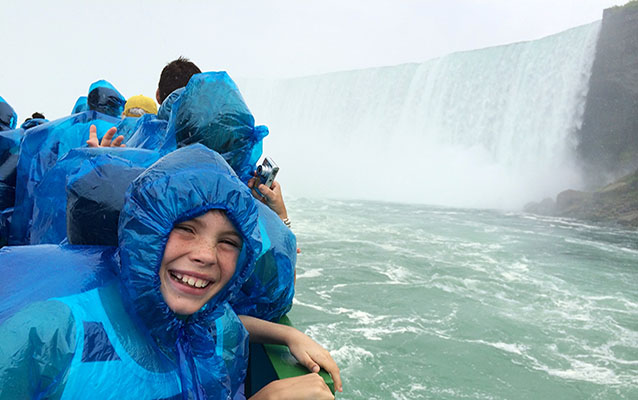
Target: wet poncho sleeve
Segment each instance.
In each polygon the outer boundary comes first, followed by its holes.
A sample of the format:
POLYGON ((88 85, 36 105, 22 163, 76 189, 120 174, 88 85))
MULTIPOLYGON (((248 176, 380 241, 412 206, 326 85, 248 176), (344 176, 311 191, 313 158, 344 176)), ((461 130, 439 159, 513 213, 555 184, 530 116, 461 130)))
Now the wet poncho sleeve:
POLYGON ((5 321, 0 327, 0 387, 0 400, 36 398, 59 399, 62 395, 65 386, 60 383, 65 381, 76 345, 76 333, 75 322, 70 309, 62 303, 55 301, 46 301, 31 304, 5 321))

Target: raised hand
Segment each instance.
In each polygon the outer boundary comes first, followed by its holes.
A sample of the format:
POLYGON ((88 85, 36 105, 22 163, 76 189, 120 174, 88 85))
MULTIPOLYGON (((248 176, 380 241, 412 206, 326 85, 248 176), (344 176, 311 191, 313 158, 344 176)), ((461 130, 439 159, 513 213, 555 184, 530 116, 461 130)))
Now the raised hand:
POLYGON ((95 125, 91 125, 89 132, 89 138, 86 142, 89 147, 126 147, 126 145, 122 143, 124 139, 123 135, 117 136, 114 140, 113 138, 117 132, 117 128, 115 127, 110 128, 103 137, 101 142, 98 141, 97 134, 97 129, 95 125))

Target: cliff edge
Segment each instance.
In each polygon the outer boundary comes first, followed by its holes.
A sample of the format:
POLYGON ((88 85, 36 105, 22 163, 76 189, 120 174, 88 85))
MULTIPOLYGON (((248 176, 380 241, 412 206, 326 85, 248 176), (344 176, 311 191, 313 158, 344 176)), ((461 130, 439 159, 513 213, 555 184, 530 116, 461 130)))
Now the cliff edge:
POLYGON ((588 188, 597 188, 625 175, 638 168, 638 0, 634 0, 621 7, 615 7, 604 10, 603 17, 590 79, 582 126, 578 134, 578 146, 577 151, 584 170, 585 182, 588 188))

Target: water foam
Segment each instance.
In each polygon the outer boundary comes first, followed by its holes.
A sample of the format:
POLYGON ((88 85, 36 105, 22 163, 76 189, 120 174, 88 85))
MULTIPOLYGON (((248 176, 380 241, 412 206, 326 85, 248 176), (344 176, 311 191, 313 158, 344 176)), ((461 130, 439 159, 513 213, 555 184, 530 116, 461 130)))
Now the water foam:
POLYGON ((467 342, 473 343, 477 343, 489 346, 506 352, 511 353, 518 355, 524 355, 528 349, 528 346, 521 344, 511 343, 495 342, 491 342, 483 340, 468 340, 467 342))
POLYGON ((320 268, 315 268, 317 269, 309 269, 297 274, 296 277, 297 279, 314 278, 319 277, 322 275, 322 271, 324 271, 320 268))
POLYGON ((371 352, 361 347, 352 345, 345 345, 335 350, 331 351, 331 355, 335 361, 339 364, 355 365, 362 365, 367 362, 374 357, 371 352))

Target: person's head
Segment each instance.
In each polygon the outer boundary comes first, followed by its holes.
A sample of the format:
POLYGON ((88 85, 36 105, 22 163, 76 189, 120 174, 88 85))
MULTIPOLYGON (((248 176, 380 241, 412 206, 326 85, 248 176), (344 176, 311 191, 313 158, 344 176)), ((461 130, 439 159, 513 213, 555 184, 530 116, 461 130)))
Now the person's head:
POLYGON ((159 272, 161 283, 160 289, 165 302, 173 312, 179 315, 190 315, 201 309, 211 298, 222 290, 233 276, 243 241, 241 236, 222 210, 210 210, 202 215, 175 225, 168 238, 161 263, 159 272))
POLYGON ((202 71, 195 64, 186 58, 180 56, 179 58, 167 64, 163 69, 161 73, 156 94, 157 102, 160 104, 175 90, 186 86, 191 77, 202 71))
POLYGON ((150 166, 131 183, 126 193, 123 207, 119 214, 118 237, 122 285, 136 312, 156 337, 169 335, 181 323, 193 324, 219 316, 224 304, 237 294, 254 269, 255 262, 262 249, 262 233, 259 226, 256 202, 248 187, 240 181, 220 155, 200 145, 192 145, 171 152, 150 166), (177 322, 176 315, 192 315, 187 322, 177 322), (186 276, 194 280, 191 285, 177 282, 186 276))
POLYGON ((244 182, 251 178, 257 162, 262 152, 262 140, 268 133, 268 128, 264 126, 255 126, 254 118, 247 106, 236 84, 225 71, 200 73, 192 77, 177 101, 172 106, 167 132, 167 137, 174 137, 178 148, 199 143, 221 154, 244 182))
POLYGON ((137 95, 129 98, 124 106, 124 110, 121 117, 140 117, 145 114, 157 114, 157 106, 154 100, 149 97, 142 95, 137 95))
POLYGON ((119 117, 123 111, 124 105, 126 101, 125 99, 114 86, 107 81, 103 80, 100 80, 95 82, 90 86, 87 98, 88 109, 92 110, 115 117, 119 117))
POLYGON ((25 120, 20 127, 21 128, 26 130, 45 123, 48 122, 43 114, 38 112, 34 112, 31 117, 26 118, 25 120))

